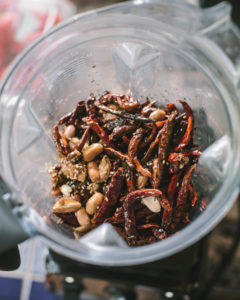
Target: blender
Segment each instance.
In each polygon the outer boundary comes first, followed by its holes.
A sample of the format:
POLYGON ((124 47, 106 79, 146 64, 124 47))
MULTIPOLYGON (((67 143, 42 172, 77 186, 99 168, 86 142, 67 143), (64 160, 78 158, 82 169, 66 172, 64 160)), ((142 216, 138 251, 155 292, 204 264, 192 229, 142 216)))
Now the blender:
POLYGON ((199 251, 198 242, 221 220, 231 207, 239 193, 239 178, 240 138, 238 130, 240 123, 239 80, 240 76, 240 33, 230 19, 230 6, 225 3, 203 10, 180 1, 155 0, 135 0, 75 16, 46 34, 17 57, 1 82, 0 91, 0 173, 12 192, 5 195, 0 203, 1 207, 0 229, 1 235, 0 252, 4 252, 26 238, 39 235, 57 255, 63 255, 82 264, 104 267, 122 267, 146 264, 191 251, 195 254, 199 251), (154 244, 132 248, 128 247, 110 224, 104 224, 76 241, 71 231, 52 217, 51 210, 54 199, 51 195, 51 185, 47 168, 57 160, 55 149, 51 135, 51 129, 60 117, 72 109, 79 100, 86 99, 91 92, 97 95, 106 90, 113 92, 129 93, 140 99, 150 98, 164 104, 175 99, 183 98, 189 102, 194 112, 197 142, 203 152, 193 179, 200 193, 198 205, 193 214, 191 223, 175 235, 154 244))

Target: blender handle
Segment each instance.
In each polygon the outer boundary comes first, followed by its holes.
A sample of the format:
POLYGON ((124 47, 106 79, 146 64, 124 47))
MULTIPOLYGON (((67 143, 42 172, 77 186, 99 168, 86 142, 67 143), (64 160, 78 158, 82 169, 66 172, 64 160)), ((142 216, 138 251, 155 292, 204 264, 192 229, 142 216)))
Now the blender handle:
POLYGON ((202 37, 205 37, 209 46, 209 52, 212 52, 213 57, 219 55, 219 62, 225 62, 226 70, 232 81, 237 87, 240 80, 240 29, 232 22, 231 17, 231 5, 225 2, 223 2, 207 9, 203 9, 201 15, 201 20, 202 28, 199 28, 198 33, 196 33, 202 37))
POLYGON ((16 217, 12 211, 12 210, 3 199, 0 198, 0 254, 1 254, 11 249, 28 238, 30 238, 22 228, 16 217))

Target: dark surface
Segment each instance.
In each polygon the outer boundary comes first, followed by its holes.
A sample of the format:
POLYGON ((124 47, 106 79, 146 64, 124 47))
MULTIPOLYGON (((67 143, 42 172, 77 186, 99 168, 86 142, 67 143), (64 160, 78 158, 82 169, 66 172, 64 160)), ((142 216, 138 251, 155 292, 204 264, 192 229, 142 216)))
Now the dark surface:
MULTIPOLYGON (((234 22, 240 26, 240 1, 238 0, 225 0, 225 2, 229 2, 232 6, 232 15, 234 22)), ((200 0, 200 5, 203 7, 210 7, 224 1, 216 0, 200 0)))

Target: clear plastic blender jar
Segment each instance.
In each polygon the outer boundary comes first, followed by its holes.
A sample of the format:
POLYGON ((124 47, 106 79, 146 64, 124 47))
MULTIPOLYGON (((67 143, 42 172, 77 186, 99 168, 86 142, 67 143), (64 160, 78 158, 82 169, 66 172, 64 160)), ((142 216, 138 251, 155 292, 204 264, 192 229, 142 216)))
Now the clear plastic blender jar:
POLYGON ((205 10, 176 1, 160 1, 133 1, 77 16, 60 25, 37 41, 17 58, 2 82, 0 89, 0 170, 3 177, 13 191, 11 200, 1 201, 0 229, 2 238, 0 249, 4 251, 20 241, 24 236, 23 231, 30 236, 39 235, 57 252, 70 257, 76 260, 101 265, 131 265, 143 263, 163 258, 178 252, 191 245, 208 233, 228 211, 238 194, 239 188, 239 164, 240 148, 239 55, 235 48, 240 46, 239 33, 231 22, 229 17, 230 9, 228 5, 224 4, 205 10), (129 248, 109 223, 102 225, 79 240, 75 240, 70 230, 51 219, 51 210, 54 199, 51 195, 51 184, 47 168, 57 160, 56 152, 51 135, 51 129, 61 116, 70 111, 79 100, 86 99, 91 92, 97 95, 106 90, 123 93, 131 93, 142 100, 148 97, 163 104, 184 97, 194 110, 197 143, 204 151, 194 175, 194 182, 201 192, 198 207, 194 213, 194 221, 180 232, 162 241, 149 245, 133 248, 129 248), (11 204, 11 213, 5 206, 11 204))

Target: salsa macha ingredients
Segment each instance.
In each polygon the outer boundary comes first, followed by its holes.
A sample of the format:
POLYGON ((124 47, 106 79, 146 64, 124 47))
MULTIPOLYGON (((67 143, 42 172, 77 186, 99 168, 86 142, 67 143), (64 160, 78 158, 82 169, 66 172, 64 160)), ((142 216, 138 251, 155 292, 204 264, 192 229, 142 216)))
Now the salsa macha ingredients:
POLYGON ((177 100, 182 107, 181 112, 174 103, 169 103, 161 108, 157 107, 155 102, 148 100, 140 103, 135 97, 107 92, 103 96, 95 97, 92 93, 86 101, 80 101, 72 112, 62 117, 52 130, 53 137, 59 156, 59 162, 50 169, 52 185, 52 193, 56 200, 52 208, 53 212, 62 222, 71 226, 75 232, 81 235, 106 222, 110 223, 127 242, 131 246, 149 244, 163 239, 179 230, 189 222, 189 214, 192 207, 196 204, 198 196, 192 184, 191 179, 201 152, 193 145, 193 128, 194 121, 192 109, 186 101, 177 100))

